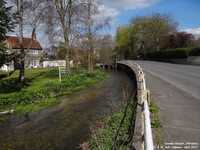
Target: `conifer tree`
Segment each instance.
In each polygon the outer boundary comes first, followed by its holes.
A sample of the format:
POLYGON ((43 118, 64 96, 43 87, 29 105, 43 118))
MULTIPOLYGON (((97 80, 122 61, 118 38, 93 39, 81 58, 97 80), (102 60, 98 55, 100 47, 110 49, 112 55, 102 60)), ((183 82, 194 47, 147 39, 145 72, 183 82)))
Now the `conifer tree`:
POLYGON ((12 7, 6 7, 7 2, 6 4, 5 0, 1 0, 0 3, 0 67, 4 64, 5 64, 11 61, 12 57, 12 54, 8 53, 7 54, 6 48, 3 42, 5 40, 5 36, 7 32, 9 32, 13 31, 13 30, 15 26, 15 22, 14 20, 15 16, 16 15, 11 12, 12 7))

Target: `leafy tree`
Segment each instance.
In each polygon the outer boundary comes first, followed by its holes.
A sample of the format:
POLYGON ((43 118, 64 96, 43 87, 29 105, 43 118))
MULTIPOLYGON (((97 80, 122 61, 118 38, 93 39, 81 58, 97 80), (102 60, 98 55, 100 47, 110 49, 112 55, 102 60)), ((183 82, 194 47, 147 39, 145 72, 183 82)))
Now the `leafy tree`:
POLYGON ((5 40, 5 36, 7 32, 12 32, 15 26, 15 21, 13 20, 16 16, 11 11, 12 7, 6 7, 7 2, 6 4, 5 0, 1 0, 0 3, 0 42, 4 41, 5 40))
POLYGON ((126 26, 121 26, 117 28, 117 31, 115 39, 116 45, 115 49, 118 55, 118 58, 121 59, 133 59, 137 57, 138 53, 138 42, 139 36, 134 28, 130 25, 124 25, 126 26))
POLYGON ((200 37, 198 37, 198 38, 194 40, 194 46, 199 47, 200 47, 200 37))
POLYGON ((5 40, 5 36, 7 32, 12 32, 15 26, 15 23, 14 18, 17 16, 11 12, 12 7, 6 7, 6 3, 7 4, 4 0, 1 0, 0 3, 0 67, 4 64, 8 63, 9 62, 13 59, 13 54, 7 52, 7 50, 3 42, 5 40))
POLYGON ((116 46, 115 50, 117 51, 119 58, 128 59, 134 59, 138 57, 138 55, 140 55, 144 57, 146 57, 146 53, 159 50, 162 42, 162 37, 170 33, 175 32, 177 27, 177 23, 174 19, 172 15, 168 14, 164 14, 154 13, 153 14, 146 16, 138 16, 131 19, 130 24, 123 26, 118 27, 117 30, 115 41, 116 42, 116 46))
POLYGON ((6 47, 2 44, 0 44, 0 67, 4 66, 3 65, 8 63, 11 62, 12 58, 12 56, 9 52, 8 54, 6 47))
POLYGON ((191 34, 186 32, 177 32, 176 35, 177 39, 178 47, 188 47, 193 46, 195 37, 191 34))
POLYGON ((161 47, 161 49, 163 49, 166 50, 164 49, 177 48, 190 47, 194 45, 195 40, 193 35, 189 33, 185 32, 175 32, 177 33, 170 34, 166 36, 163 37, 163 41, 161 47))
POLYGON ((160 45, 162 41, 161 42, 162 37, 168 34, 176 31, 178 23, 175 21, 174 17, 170 14, 164 14, 154 13, 148 16, 140 16, 133 18, 132 17, 131 23, 133 27, 137 32, 137 33, 139 36, 139 41, 141 44, 142 42, 144 46, 143 50, 144 48, 145 53, 148 52, 159 50, 160 45))

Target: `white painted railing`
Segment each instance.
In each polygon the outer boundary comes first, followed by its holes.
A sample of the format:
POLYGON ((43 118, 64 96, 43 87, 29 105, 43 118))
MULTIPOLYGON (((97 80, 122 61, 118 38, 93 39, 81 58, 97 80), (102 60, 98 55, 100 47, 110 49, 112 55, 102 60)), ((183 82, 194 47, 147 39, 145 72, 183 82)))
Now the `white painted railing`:
POLYGON ((152 134, 150 117, 149 104, 148 102, 150 101, 150 93, 146 88, 145 75, 143 71, 140 66, 132 61, 126 60, 125 61, 121 61, 117 63, 120 64, 122 64, 127 66, 133 70, 134 71, 137 82, 137 102, 138 102, 136 118, 135 129, 135 133, 133 138, 134 144, 133 142, 133 146, 138 148, 139 149, 152 150, 154 149, 153 144, 153 139, 152 134), (143 137, 144 135, 144 139, 143 137))

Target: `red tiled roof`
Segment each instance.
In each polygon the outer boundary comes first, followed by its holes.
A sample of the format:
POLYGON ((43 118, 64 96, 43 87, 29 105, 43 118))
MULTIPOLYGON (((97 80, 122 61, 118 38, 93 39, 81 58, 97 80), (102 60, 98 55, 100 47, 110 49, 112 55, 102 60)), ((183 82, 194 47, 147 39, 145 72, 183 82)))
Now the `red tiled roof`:
MULTIPOLYGON (((13 36, 5 36, 6 40, 10 45, 12 48, 13 49, 20 49, 19 37, 13 36)), ((32 44, 30 49, 38 50, 42 50, 43 49, 39 42, 36 40, 34 40, 32 44)), ((29 46, 31 42, 31 38, 28 38, 24 37, 23 40, 24 47, 26 50, 29 46)))

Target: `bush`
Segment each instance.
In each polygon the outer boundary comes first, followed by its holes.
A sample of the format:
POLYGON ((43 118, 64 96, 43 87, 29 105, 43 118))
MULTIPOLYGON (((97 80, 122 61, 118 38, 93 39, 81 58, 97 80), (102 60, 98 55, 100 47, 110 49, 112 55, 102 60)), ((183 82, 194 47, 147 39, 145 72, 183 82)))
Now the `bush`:
POLYGON ((0 80, 7 77, 7 74, 0 74, 0 80))
POLYGON ((200 47, 196 47, 192 49, 189 54, 191 56, 200 56, 200 47))
POLYGON ((147 58, 154 59, 154 58, 159 60, 161 59, 165 59, 180 58, 187 58, 189 55, 189 49, 187 48, 181 48, 177 49, 165 50, 160 51, 152 52, 147 53, 147 58))
POLYGON ((183 49, 176 49, 172 50, 167 50, 167 56, 165 57, 170 58, 187 58, 189 56, 189 52, 187 50, 183 49))

